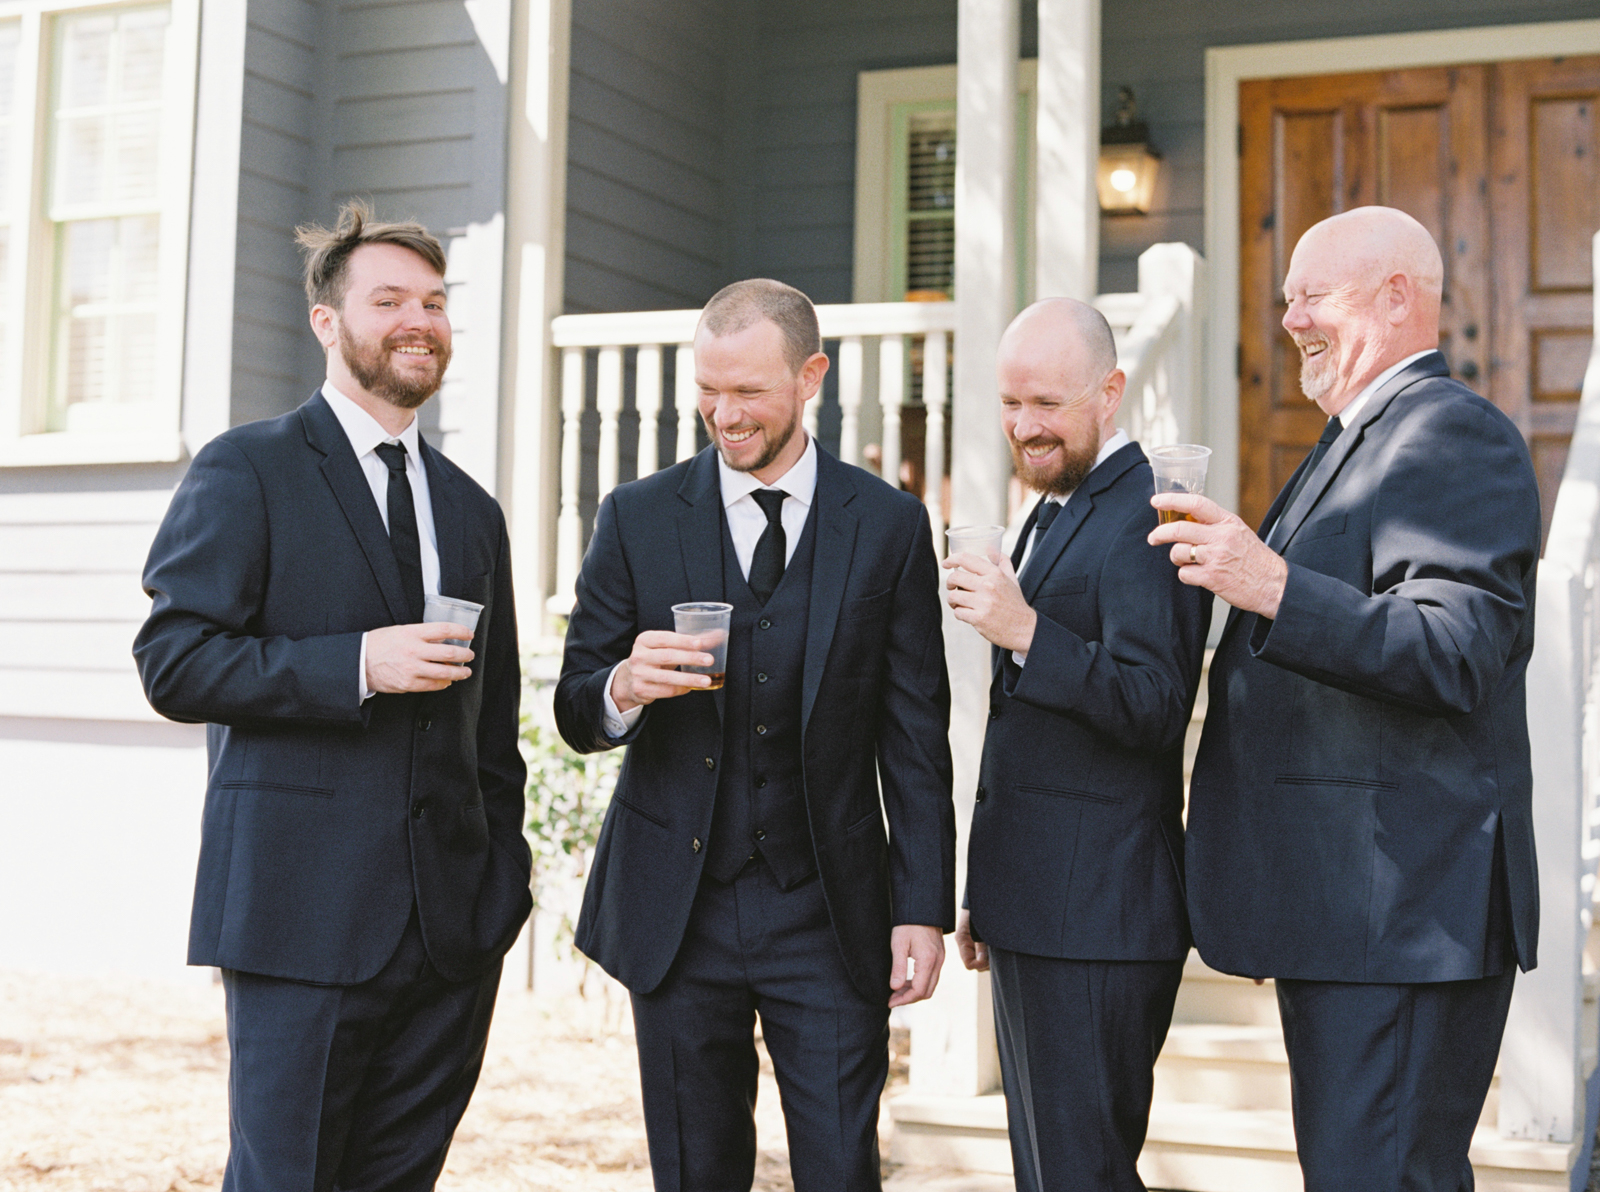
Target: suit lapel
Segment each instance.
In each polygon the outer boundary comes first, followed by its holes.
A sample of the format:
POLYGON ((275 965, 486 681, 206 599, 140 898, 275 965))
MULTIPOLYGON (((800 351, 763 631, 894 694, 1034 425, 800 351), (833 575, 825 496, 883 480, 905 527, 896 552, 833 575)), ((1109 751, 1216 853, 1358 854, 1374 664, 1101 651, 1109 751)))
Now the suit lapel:
POLYGON ((320 467, 371 569, 394 623, 403 625, 411 620, 397 563, 371 489, 343 429, 319 391, 298 409, 309 444, 324 456, 320 467))
POLYGON ((1345 428, 1320 461, 1292 506, 1286 509, 1271 530, 1267 545, 1280 555, 1284 552, 1352 453, 1357 450, 1364 437, 1366 427, 1379 417, 1396 395, 1418 380, 1448 372, 1442 354, 1432 352, 1414 362, 1389 379, 1372 397, 1361 411, 1355 426, 1345 428))
MULTIPOLYGON (((683 503, 677 515, 678 539, 688 601, 726 601, 722 550, 723 517, 719 475, 713 448, 707 447, 691 462, 677 495, 683 503)), ((720 688, 711 694, 720 724, 723 718, 726 692, 720 688)))
POLYGON ((852 505, 858 493, 845 466, 817 446, 817 479, 811 516, 816 520, 813 569, 803 673, 801 729, 803 735, 816 700, 843 601, 860 520, 852 505))
POLYGON ((440 570, 439 581, 440 595, 448 595, 461 592, 464 579, 464 548, 462 502, 455 482, 442 465, 442 457, 438 451, 419 437, 424 465, 428 479, 430 506, 433 513, 436 544, 440 570))

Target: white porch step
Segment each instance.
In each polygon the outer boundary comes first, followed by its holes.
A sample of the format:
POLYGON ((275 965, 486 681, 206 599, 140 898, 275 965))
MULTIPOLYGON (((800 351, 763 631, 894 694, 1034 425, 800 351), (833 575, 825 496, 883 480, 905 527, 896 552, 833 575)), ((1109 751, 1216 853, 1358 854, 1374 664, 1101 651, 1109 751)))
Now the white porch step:
MULTIPOLYGON (((1200 1192, 1304 1192, 1295 1154, 1291 1115, 1287 1109, 1243 1109, 1160 1101, 1153 1106, 1148 1137, 1140 1163, 1140 1171, 1149 1187, 1200 1192)), ((1006 1175, 1011 1170, 1003 1097, 996 1095, 968 1098, 906 1093, 890 1103, 895 1126, 891 1160, 910 1169, 939 1168, 1006 1175)), ((1578 1146, 1504 1139, 1491 1127, 1479 1126, 1470 1155, 1480 1192, 1521 1192, 1568 1187, 1568 1172, 1578 1146)))

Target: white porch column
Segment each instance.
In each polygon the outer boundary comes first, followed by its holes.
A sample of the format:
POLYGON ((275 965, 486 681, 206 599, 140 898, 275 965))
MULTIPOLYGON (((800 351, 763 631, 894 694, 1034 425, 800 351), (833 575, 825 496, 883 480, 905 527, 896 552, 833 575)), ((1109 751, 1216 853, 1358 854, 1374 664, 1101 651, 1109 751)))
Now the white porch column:
MULTIPOLYGON (((950 523, 1005 523, 1009 457, 999 422, 995 383, 996 350, 1000 336, 1014 313, 1016 296, 1015 149, 1019 0, 960 0, 958 29, 957 166, 955 220, 955 298, 958 304, 952 408, 953 460, 950 523)), ((915 1093, 971 1096, 997 1090, 999 1079, 987 978, 968 974, 951 948, 936 997, 915 1009, 910 1080, 915 1093)), ((945 630, 953 698, 951 739, 955 762, 955 791, 958 825, 958 882, 965 874, 965 850, 987 711, 988 647, 974 631, 946 612, 945 630)))
POLYGON ((521 636, 526 643, 545 632, 545 599, 553 592, 559 437, 559 388, 550 337, 550 318, 562 313, 568 86, 571 0, 513 0, 506 222, 507 230, 501 418, 511 430, 502 437, 499 496, 508 503, 521 636))
POLYGON ((1089 302, 1097 293, 1099 212, 1095 180, 1099 148, 1100 106, 1101 0, 1039 0, 1035 222, 1036 268, 1035 294, 1039 297, 1066 296, 1089 302))

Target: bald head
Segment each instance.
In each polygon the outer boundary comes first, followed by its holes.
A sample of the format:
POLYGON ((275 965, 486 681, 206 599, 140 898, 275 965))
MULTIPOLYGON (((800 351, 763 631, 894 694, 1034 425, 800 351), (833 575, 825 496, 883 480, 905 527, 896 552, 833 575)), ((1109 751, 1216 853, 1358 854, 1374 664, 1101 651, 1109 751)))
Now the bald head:
POLYGON ((1116 367, 1117 357, 1112 331, 1105 317, 1091 305, 1069 298, 1049 298, 1035 302, 1017 315, 1002 336, 998 353, 1003 361, 1009 354, 1024 355, 1041 365, 1049 365, 1058 370, 1063 383, 1083 385, 1104 375, 1116 367))
POLYGON ((1413 354, 1437 347, 1443 275, 1442 256, 1431 235, 1416 219, 1392 207, 1361 207, 1329 218, 1309 228, 1294 249, 1284 287, 1288 309, 1282 321, 1302 353, 1302 390, 1328 414, 1337 414, 1385 369, 1413 354))
POLYGON ((1046 493, 1067 494, 1090 472, 1100 448, 1115 431, 1115 418, 1126 378, 1117 367, 1116 347, 1107 320, 1090 305, 1063 297, 1033 303, 1015 318, 1000 340, 997 365, 1003 424, 1012 449, 1016 472, 1029 486, 1046 493))

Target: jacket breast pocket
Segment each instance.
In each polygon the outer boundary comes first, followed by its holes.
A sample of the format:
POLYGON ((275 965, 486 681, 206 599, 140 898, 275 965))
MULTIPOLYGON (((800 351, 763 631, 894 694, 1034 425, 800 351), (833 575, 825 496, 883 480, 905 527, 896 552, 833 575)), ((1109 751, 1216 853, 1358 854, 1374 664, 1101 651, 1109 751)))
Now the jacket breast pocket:
POLYGON ((1087 591, 1087 574, 1048 576, 1041 583, 1035 594, 1035 598, 1044 598, 1082 594, 1087 591))
POLYGON ((1347 517, 1344 513, 1325 517, 1302 526, 1293 539, 1296 544, 1343 534, 1346 529, 1347 517))
POLYGON ((891 609, 894 593, 892 588, 882 592, 848 602, 842 607, 839 618, 841 622, 858 620, 886 616, 891 609))

